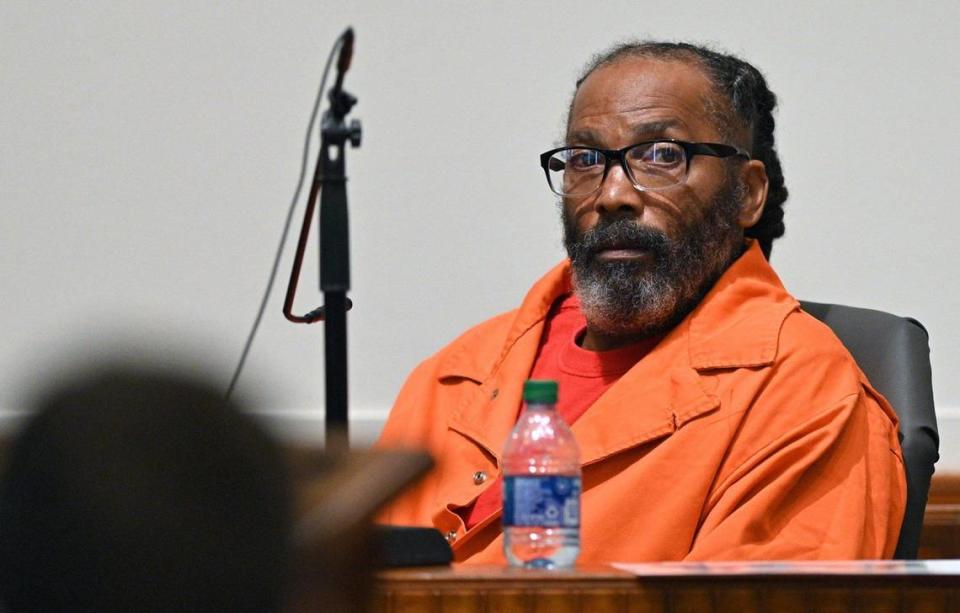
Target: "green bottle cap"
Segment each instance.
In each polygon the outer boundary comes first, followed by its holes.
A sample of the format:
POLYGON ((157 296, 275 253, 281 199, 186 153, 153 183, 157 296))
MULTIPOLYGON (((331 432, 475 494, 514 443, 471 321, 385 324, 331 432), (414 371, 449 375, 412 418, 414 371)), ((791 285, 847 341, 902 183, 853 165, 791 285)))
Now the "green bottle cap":
POLYGON ((550 380, 528 380, 524 383, 523 394, 523 400, 528 403, 543 404, 556 404, 558 395, 558 386, 556 381, 550 380))

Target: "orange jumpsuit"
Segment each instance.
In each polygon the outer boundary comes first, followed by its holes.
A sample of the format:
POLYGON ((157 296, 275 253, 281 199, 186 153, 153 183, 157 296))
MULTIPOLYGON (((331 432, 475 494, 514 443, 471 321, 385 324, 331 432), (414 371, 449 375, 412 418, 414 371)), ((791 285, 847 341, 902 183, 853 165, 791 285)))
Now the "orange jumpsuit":
MULTIPOLYGON (((609 389, 572 427, 582 452, 581 563, 677 560, 839 559, 890 557, 894 551, 905 506, 906 488, 895 414, 882 396, 872 388, 847 351, 827 327, 800 310, 754 243, 725 273, 699 305, 648 354, 609 389)), ((496 481, 503 444, 517 417, 523 383, 530 372, 547 312, 557 297, 570 291, 569 263, 562 263, 535 284, 519 308, 476 326, 416 368, 401 391, 377 445, 425 448, 438 463, 426 478, 398 498, 379 518, 389 524, 433 526, 449 537, 458 562, 504 564, 499 512, 468 531, 454 508, 468 504, 496 481)))

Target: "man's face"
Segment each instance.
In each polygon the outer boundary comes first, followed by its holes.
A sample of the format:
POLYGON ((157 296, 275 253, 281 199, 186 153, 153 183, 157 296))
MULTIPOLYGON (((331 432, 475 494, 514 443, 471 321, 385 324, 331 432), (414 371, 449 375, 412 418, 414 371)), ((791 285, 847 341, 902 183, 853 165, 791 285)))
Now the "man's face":
MULTIPOLYGON (((598 192, 582 197, 565 197, 562 206, 564 241, 573 265, 573 283, 588 323, 588 334, 625 341, 666 331, 690 311, 742 249, 743 234, 737 220, 743 191, 730 165, 717 157, 697 156, 691 159, 685 182, 659 191, 638 191, 618 164, 613 165, 598 192)), ((725 142, 705 106, 714 94, 708 79, 699 68, 688 62, 625 58, 595 70, 580 87, 572 104, 566 144, 616 149, 647 140, 670 138, 696 142, 725 142)))

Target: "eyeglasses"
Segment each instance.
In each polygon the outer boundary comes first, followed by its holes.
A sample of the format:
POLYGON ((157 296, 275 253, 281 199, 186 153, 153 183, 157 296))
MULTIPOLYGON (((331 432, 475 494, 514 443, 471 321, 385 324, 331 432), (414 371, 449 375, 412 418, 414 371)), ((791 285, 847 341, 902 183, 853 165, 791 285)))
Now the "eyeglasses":
POLYGON ((568 146, 551 150, 541 154, 540 158, 550 189, 559 196, 586 196, 598 190, 607 176, 612 163, 619 162, 633 185, 640 191, 664 189, 685 182, 691 159, 698 154, 722 158, 735 157, 750 159, 749 153, 731 145, 712 143, 694 143, 670 139, 663 139, 634 144, 618 150, 610 150, 591 147, 568 146))

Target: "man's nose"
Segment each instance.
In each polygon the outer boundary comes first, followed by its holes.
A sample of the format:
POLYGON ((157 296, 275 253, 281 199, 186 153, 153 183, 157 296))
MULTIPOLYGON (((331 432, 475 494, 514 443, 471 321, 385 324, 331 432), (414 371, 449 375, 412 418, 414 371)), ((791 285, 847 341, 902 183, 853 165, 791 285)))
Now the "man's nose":
POLYGON ((598 213, 605 214, 622 214, 639 216, 643 212, 644 203, 643 194, 636 188, 620 163, 613 163, 610 168, 601 186, 595 201, 595 207, 598 213))

